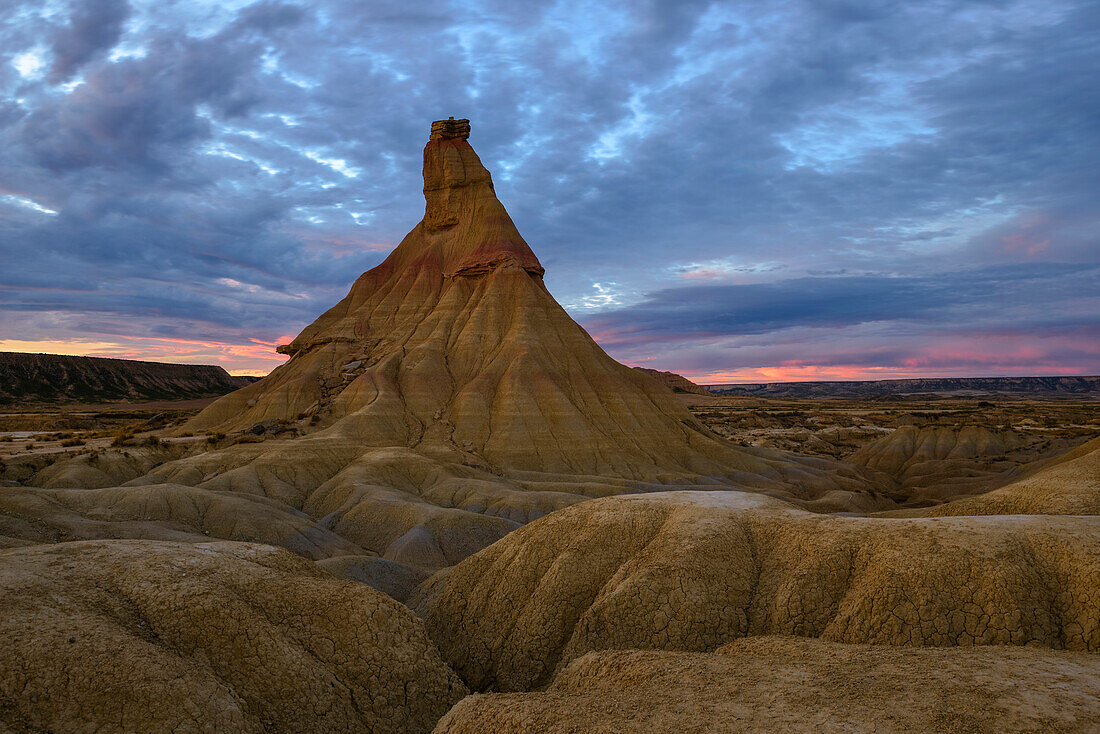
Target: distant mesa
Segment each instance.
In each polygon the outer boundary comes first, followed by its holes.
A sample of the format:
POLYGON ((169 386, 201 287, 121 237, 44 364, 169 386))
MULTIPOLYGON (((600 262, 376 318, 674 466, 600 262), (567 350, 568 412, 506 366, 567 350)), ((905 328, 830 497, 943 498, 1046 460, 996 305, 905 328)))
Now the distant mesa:
POLYGON ((110 358, 7 352, 0 352, 0 403, 41 402, 69 403, 74 402, 96 403, 118 401, 185 400, 220 396, 255 382, 256 378, 231 376, 221 366, 162 363, 110 358))
POLYGON ((707 385, 707 389, 716 394, 790 398, 832 397, 867 398, 886 396, 932 395, 969 397, 979 397, 984 395, 1021 396, 1069 396, 1078 397, 1084 394, 1100 394, 1100 376, 1054 376, 1048 377, 935 378, 925 378, 861 381, 824 381, 722 384, 707 385))

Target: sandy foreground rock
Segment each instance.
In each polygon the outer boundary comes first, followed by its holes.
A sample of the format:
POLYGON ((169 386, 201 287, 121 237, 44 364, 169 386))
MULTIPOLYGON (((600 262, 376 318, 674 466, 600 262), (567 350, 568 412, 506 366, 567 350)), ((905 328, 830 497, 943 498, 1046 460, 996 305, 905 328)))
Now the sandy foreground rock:
POLYGON ((790 634, 842 642, 916 646, 1037 645, 1100 652, 1100 518, 1068 516, 1006 516, 894 519, 824 516, 797 510, 777 500, 737 492, 671 492, 607 498, 576 505, 530 524, 422 585, 409 602, 424 618, 444 657, 474 690, 524 691, 550 682, 556 672, 587 652, 611 649, 710 650, 746 635, 790 634))
POLYGON ((406 607, 364 585, 332 578, 312 563, 283 550, 265 546, 224 542, 200 544, 118 540, 44 545, 0 552, 0 730, 78 732, 430 731, 436 720, 467 691, 452 671, 443 663, 420 623, 406 607))
POLYGON ((793 637, 757 637, 734 641, 709 654, 636 651, 591 652, 573 661, 544 692, 468 696, 439 721, 436 734, 620 732, 1084 732, 1100 730, 1100 656, 1034 648, 905 648, 843 644, 793 637))

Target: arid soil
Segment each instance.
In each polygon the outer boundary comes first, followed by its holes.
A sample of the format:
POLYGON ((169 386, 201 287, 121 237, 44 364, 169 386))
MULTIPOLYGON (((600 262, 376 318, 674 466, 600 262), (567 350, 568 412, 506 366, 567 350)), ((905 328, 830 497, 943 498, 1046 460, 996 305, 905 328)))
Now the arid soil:
POLYGON ((438 734, 603 732, 983 732, 1090 732, 1100 727, 1100 666, 1095 655, 1028 648, 907 648, 829 643, 794 637, 759 637, 737 640, 709 653, 677 653, 633 650, 589 653, 571 662, 544 691, 529 693, 474 695, 463 700, 440 721, 438 734))

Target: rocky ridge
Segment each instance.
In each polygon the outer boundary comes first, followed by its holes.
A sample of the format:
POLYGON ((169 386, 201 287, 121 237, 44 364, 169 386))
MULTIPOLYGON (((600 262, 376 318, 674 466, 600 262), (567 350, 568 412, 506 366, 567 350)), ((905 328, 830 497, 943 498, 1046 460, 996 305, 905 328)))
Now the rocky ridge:
POLYGON ((821 381, 706 385, 707 389, 718 394, 800 398, 817 397, 840 397, 863 398, 883 396, 919 395, 930 394, 975 396, 986 395, 1019 395, 1034 396, 1079 395, 1100 393, 1100 376, 1056 376, 1048 377, 933 378, 922 378, 869 381, 821 381))
POLYGON ((224 395, 254 382, 256 378, 231 376, 221 366, 159 363, 109 358, 6 352, 0 352, 0 403, 67 402, 99 403, 117 401, 183 400, 224 395))

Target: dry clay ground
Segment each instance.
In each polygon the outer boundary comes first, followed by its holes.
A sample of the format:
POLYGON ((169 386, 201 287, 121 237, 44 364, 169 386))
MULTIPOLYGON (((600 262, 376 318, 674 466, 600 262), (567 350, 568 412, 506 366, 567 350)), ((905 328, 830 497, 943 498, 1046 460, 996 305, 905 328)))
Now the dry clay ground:
POLYGON ((74 534, 134 538, 57 544, 59 523, 0 555, 5 670, 0 680, 0 731, 332 731, 456 731, 1100 731, 1100 469, 1094 456, 1100 424, 1094 402, 934 399, 887 401, 779 400, 681 395, 707 427, 737 443, 828 457, 881 472, 883 492, 903 508, 879 517, 841 517, 805 512, 776 499, 726 492, 632 495, 579 503, 524 526, 481 552, 432 576, 415 565, 364 557, 337 534, 320 532, 310 519, 289 517, 259 497, 217 497, 179 486, 176 500, 194 508, 190 521, 174 506, 151 540, 141 540, 143 487, 121 492, 111 476, 135 472, 111 463, 133 461, 142 470, 202 448, 284 440, 277 433, 153 438, 191 414, 197 404, 15 409, 0 417, 0 453, 7 493, 75 454, 101 465, 105 487, 67 496, 74 534), (97 507, 132 505, 133 527, 93 532, 97 507), (252 522, 219 528, 210 502, 246 502, 252 522))
POLYGON ((834 399, 774 399, 750 397, 680 395, 694 415, 715 432, 736 443, 835 459, 887 475, 878 489, 906 507, 925 507, 999 487, 1100 435, 1100 399, 1022 399, 1006 397, 960 398, 930 396, 888 397, 872 400, 834 399))

